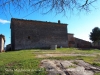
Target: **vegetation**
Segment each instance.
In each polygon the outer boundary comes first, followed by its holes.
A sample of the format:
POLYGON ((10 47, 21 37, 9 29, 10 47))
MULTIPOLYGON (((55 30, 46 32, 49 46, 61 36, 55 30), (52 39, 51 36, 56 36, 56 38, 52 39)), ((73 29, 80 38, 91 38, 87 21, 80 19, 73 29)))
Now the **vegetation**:
POLYGON ((41 59, 36 59, 34 54, 32 53, 35 51, 31 50, 22 50, 20 51, 16 51, 1 53, 0 56, 0 61, 1 59, 0 64, 0 75, 28 75, 26 74, 33 75, 40 75, 38 74, 42 75, 45 75, 46 73, 44 72, 47 72, 43 69, 40 69, 39 66, 41 59))
POLYGON ((96 73, 93 75, 100 75, 100 72, 96 73))
MULTIPOLYGON (((84 60, 84 61, 89 63, 95 66, 100 66, 100 58, 99 60, 100 54, 100 50, 93 50, 95 49, 87 50, 82 50, 75 48, 59 48, 56 50, 45 50, 37 49, 27 50, 13 51, 0 53, 0 75, 46 75, 47 73, 45 69, 44 68, 40 68, 41 62, 41 60, 46 59, 44 58, 48 59, 52 59, 51 60, 53 59, 62 60, 72 60, 79 59, 84 60), (40 58, 36 56, 39 55, 43 55, 45 54, 81 54, 81 56, 80 55, 78 56, 64 56, 50 57, 46 57, 40 58), (86 54, 94 55, 96 56, 82 56, 83 55, 88 55, 86 54)), ((99 75, 100 73, 99 74, 97 73, 96 75, 99 75)), ((69 66, 72 67, 74 66, 69 66)))
POLYGON ((100 28, 96 27, 94 28, 93 28, 91 33, 90 34, 90 40, 94 42, 94 43, 100 41, 100 28))

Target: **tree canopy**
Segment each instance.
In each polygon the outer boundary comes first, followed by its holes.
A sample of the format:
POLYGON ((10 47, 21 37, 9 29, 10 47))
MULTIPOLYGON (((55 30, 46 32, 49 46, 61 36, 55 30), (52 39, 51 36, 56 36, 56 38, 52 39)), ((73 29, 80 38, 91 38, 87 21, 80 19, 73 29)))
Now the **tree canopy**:
POLYGON ((56 13, 54 14, 64 13, 62 14, 67 14, 68 11, 73 12, 75 10, 76 12, 76 10, 80 11, 85 10, 83 11, 89 12, 91 7, 93 7, 94 9, 93 3, 94 3, 98 0, 0 0, 0 9, 2 9, 2 11, 0 11, 1 12, 5 13, 8 12, 11 14, 12 10, 11 9, 13 9, 15 11, 21 12, 19 11, 23 10, 27 10, 31 9, 31 13, 37 10, 41 10, 41 12, 46 14, 47 13, 53 11, 56 13))
POLYGON ((92 29, 92 32, 90 32, 90 40, 94 41, 92 42, 96 42, 100 41, 100 28, 96 27, 92 29))

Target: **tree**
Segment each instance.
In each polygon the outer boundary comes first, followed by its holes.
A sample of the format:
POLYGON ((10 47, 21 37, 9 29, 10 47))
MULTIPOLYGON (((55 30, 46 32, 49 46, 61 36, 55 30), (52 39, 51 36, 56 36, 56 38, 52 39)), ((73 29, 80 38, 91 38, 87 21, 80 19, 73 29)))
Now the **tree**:
POLYGON ((68 10, 69 11, 71 12, 75 10, 76 12, 76 10, 80 11, 84 11, 83 10, 87 12, 91 11, 90 10, 90 7, 94 7, 93 4, 93 3, 97 1, 98 0, 0 0, 0 9, 4 10, 0 12, 4 12, 3 13, 9 12, 11 15, 12 10, 10 9, 14 8, 12 9, 19 12, 22 10, 27 10, 32 9, 31 13, 37 10, 40 10, 45 14, 49 12, 53 11, 57 14, 61 13, 66 14, 67 14, 68 10))
POLYGON ((92 32, 90 32, 90 41, 91 39, 94 43, 100 41, 100 28, 96 27, 92 29, 92 32))

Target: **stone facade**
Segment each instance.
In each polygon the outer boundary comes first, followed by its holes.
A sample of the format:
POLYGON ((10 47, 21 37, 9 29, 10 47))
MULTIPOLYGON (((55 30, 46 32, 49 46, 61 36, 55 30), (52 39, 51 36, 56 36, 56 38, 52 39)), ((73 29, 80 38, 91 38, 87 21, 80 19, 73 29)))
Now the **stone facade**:
POLYGON ((4 50, 5 38, 5 36, 1 34, 0 35, 0 52, 3 52, 4 50))
POLYGON ((92 46, 93 48, 97 48, 100 49, 100 40, 98 41, 92 42, 92 46))
POLYGON ((75 41, 74 34, 68 33, 68 47, 75 47, 75 41))
POLYGON ((74 34, 68 33, 68 47, 72 47, 83 48, 90 48, 92 46, 90 42, 85 40, 74 37, 74 34))
POLYGON ((68 47, 68 41, 67 28, 67 24, 63 24, 59 22, 61 21, 58 21, 58 23, 48 22, 38 21, 30 20, 18 19, 12 18, 11 21, 11 49, 14 50, 25 49, 40 48, 48 48, 52 45, 57 45, 57 47, 61 47, 60 46, 64 47, 68 47))
POLYGON ((11 51, 11 44, 7 44, 9 45, 6 45, 6 51, 11 51))
POLYGON ((81 48, 91 48, 92 45, 91 42, 83 40, 84 39, 75 38, 75 41, 76 47, 81 48))

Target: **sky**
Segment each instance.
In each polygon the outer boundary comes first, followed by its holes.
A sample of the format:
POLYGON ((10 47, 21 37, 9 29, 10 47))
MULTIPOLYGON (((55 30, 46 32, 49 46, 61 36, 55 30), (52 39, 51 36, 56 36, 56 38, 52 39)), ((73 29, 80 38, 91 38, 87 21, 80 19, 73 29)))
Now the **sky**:
MULTIPOLYGON (((100 2, 95 4, 97 8, 98 9, 92 9, 92 11, 88 13, 84 12, 83 12, 78 13, 72 12, 76 14, 69 14, 68 12, 67 17, 63 15, 63 13, 56 15, 55 16, 55 12, 51 12, 47 14, 43 15, 41 12, 37 11, 32 13, 33 14, 28 15, 26 15, 30 13, 30 11, 26 12, 22 11, 19 13, 15 12, 14 13, 12 9, 11 12, 12 15, 9 14, 9 12, 7 12, 4 14, 1 13, 0 16, 0 34, 6 35, 5 36, 6 40, 5 45, 6 47, 6 45, 12 43, 10 42, 11 38, 10 23, 11 18, 27 19, 30 20, 37 20, 42 21, 55 22, 57 23, 59 19, 61 23, 65 23, 68 24, 67 29, 68 29, 68 33, 71 33, 75 35, 73 36, 84 40, 90 41, 89 38, 90 32, 92 32, 92 29, 95 27, 99 27, 100 29, 100 7, 99 9, 100 5, 100 2)), ((1 8, 0 11, 3 11, 1 8)))

